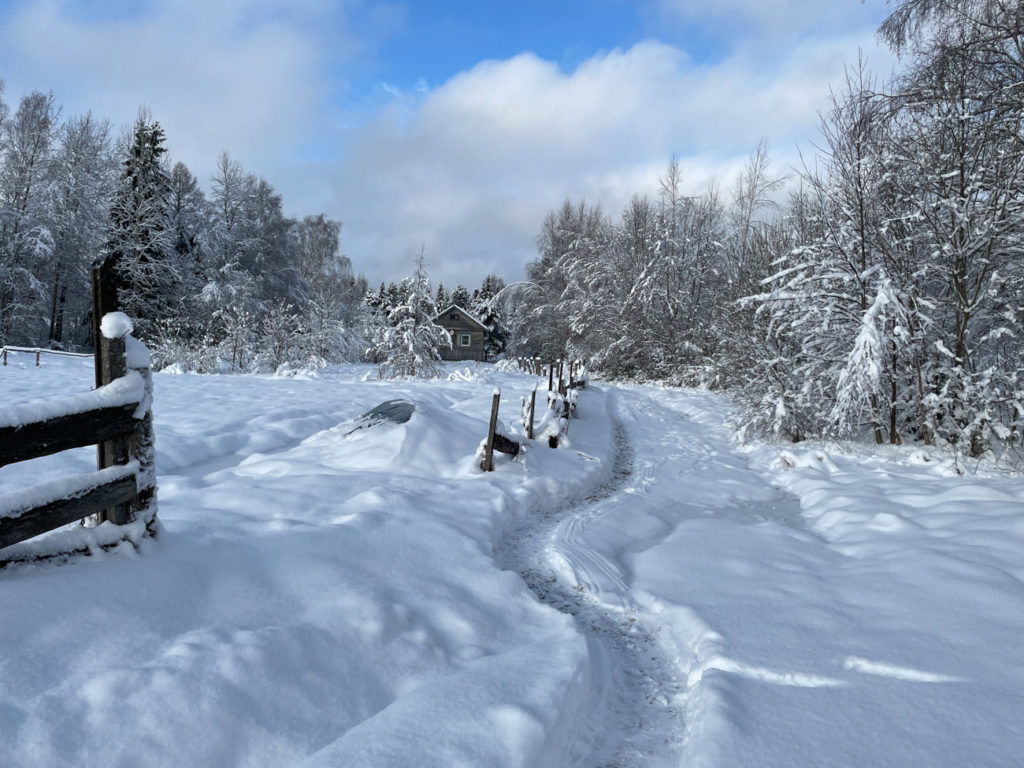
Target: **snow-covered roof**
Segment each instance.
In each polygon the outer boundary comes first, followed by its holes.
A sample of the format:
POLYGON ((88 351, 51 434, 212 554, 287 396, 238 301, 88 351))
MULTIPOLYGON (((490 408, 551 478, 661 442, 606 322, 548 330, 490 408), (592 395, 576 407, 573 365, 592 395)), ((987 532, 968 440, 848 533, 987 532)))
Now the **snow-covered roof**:
POLYGON ((434 317, 434 322, 436 323, 444 317, 448 313, 454 310, 460 312, 469 320, 480 326, 484 331, 488 330, 487 326, 477 318, 460 306, 454 304, 439 313, 434 317))

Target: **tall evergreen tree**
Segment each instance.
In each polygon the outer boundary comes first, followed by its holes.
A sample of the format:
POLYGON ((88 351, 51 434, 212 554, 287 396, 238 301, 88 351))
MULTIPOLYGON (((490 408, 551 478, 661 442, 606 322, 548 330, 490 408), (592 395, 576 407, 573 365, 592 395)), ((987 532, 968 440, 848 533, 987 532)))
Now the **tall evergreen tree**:
POLYGON ((163 164, 165 134, 158 122, 152 121, 146 112, 141 112, 135 123, 122 163, 122 170, 110 212, 110 222, 106 251, 118 271, 123 309, 135 319, 137 332, 144 337, 153 332, 156 320, 166 315, 175 305, 178 297, 177 272, 175 268, 175 234, 171 227, 169 211, 172 178, 163 164))
POLYGON ((391 308, 388 317, 389 324, 382 328, 373 355, 379 362, 379 378, 435 377, 441 373, 441 349, 452 347, 448 331, 432 322, 438 313, 426 268, 424 251, 421 247, 413 274, 402 282, 405 299, 391 308))

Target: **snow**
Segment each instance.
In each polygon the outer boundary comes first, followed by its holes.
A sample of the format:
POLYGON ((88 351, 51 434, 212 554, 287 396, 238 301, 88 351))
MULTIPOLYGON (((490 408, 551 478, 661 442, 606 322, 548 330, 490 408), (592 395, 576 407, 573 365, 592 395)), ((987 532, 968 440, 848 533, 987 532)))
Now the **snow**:
MULTIPOLYGON (((497 387, 514 400, 534 388, 536 378, 494 366, 461 364, 445 381, 377 381, 370 366, 331 367, 314 377, 155 375, 154 409, 162 536, 67 562, 11 565, 0 571, 0 729, 7 765, 593 766, 597 756, 621 765, 768 766, 819 765, 1017 765, 1024 741, 1018 725, 1024 712, 1024 484, 1018 476, 972 465, 966 475, 950 458, 911 448, 859 449, 825 444, 736 448, 724 426, 728 404, 705 392, 596 384, 579 393, 570 449, 551 450, 539 439, 517 458, 496 454, 494 473, 481 473, 474 462, 497 387), (376 406, 397 399, 414 405, 407 422, 359 420, 376 406), (534 596, 539 581, 577 597, 562 607, 534 596)), ((0 374, 0 401, 21 413, 29 400, 89 390, 92 361, 66 358, 45 367, 12 364, 0 374)), ((95 451, 82 449, 0 469, 0 495, 93 470, 95 451)), ((77 531, 69 527, 20 546, 51 551, 77 531)), ((89 536, 110 538, 108 523, 89 536)))
POLYGON ((139 469, 139 462, 133 461, 124 465, 120 465, 89 473, 69 476, 49 481, 17 491, 9 491, 0 497, 0 519, 14 517, 23 511, 64 499, 77 498, 104 484, 135 475, 139 469))
POLYGON ((127 314, 120 312, 111 312, 104 315, 101 320, 100 329, 103 336, 108 339, 121 339, 132 333, 134 326, 132 321, 127 314))
MULTIPOLYGON (((139 372, 130 370, 126 375, 92 391, 88 391, 88 385, 83 381, 79 389, 84 393, 68 396, 62 388, 55 387, 50 397, 28 400, 21 404, 14 404, 14 396, 4 399, 9 404, 0 414, 0 427, 20 427, 27 424, 90 411, 95 409, 141 402, 145 394, 145 385, 143 377, 139 372)), ((24 391, 26 396, 36 394, 30 387, 24 391)), ((91 371, 92 363, 91 358, 85 364, 91 371)), ((62 371, 66 368, 55 366, 54 372, 62 371)))

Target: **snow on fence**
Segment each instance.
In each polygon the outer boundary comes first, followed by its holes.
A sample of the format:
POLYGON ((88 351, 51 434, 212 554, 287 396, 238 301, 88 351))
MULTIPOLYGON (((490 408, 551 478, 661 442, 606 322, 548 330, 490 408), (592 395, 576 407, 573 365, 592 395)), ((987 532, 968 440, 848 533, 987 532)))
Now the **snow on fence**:
MULTIPOLYGON (((547 440, 549 447, 557 448, 561 440, 567 436, 570 418, 576 409, 578 390, 586 386, 587 376, 581 360, 570 361, 567 369, 563 359, 547 365, 548 386, 547 399, 547 408, 539 424, 535 424, 537 387, 532 390, 529 400, 523 399, 522 419, 527 439, 533 440, 538 434, 547 440), (554 385, 556 365, 558 370, 557 390, 554 385), (568 380, 564 378, 568 371, 568 380)), ((480 467, 484 471, 493 471, 493 452, 497 451, 515 456, 522 450, 522 444, 497 432, 500 392, 496 389, 493 395, 488 434, 484 444, 480 467)), ((538 358, 517 358, 517 365, 521 370, 537 376, 543 376, 545 369, 538 358)))
POLYGON ((43 354, 49 354, 63 356, 85 358, 89 358, 93 356, 91 353, 74 353, 61 350, 57 350, 29 347, 3 346, 0 350, 0 357, 2 357, 2 366, 8 366, 8 353, 20 353, 35 354, 35 366, 40 367, 40 356, 43 354))
POLYGON ((0 417, 0 467, 88 445, 98 445, 98 471, 64 478, 0 496, 0 550, 93 514, 98 521, 124 525, 138 520, 150 531, 156 516, 154 445, 151 413, 152 389, 148 349, 130 335, 131 323, 122 313, 104 315, 97 362, 97 388, 91 392, 57 400, 37 401, 7 409, 0 417))

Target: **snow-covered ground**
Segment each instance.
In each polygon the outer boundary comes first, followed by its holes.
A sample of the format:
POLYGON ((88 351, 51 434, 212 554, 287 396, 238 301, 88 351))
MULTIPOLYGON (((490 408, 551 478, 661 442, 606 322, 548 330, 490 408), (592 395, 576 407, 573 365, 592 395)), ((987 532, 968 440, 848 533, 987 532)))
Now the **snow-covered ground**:
MULTIPOLYGON (((377 382, 366 366, 341 367, 314 378, 155 375, 155 409, 161 538, 63 564, 14 565, 0 572, 0 764, 15 766, 107 765, 508 766, 675 765, 698 766, 1021 765, 1024 731, 1024 480, 979 469, 958 476, 946 459, 910 449, 848 451, 814 446, 735 448, 723 423, 728 405, 705 392, 597 385, 583 393, 566 448, 533 445, 519 461, 498 454, 495 473, 480 473, 476 459, 495 385, 503 390, 502 420, 511 427, 534 380, 520 373, 452 365, 444 382, 377 382), (409 423, 353 430, 355 417, 381 402, 398 397, 417 406, 409 423)), ((85 393, 93 380, 89 359, 15 356, 0 372, 0 403, 85 393)), ((93 467, 94 451, 84 449, 0 469, 0 493, 93 467)))

